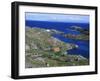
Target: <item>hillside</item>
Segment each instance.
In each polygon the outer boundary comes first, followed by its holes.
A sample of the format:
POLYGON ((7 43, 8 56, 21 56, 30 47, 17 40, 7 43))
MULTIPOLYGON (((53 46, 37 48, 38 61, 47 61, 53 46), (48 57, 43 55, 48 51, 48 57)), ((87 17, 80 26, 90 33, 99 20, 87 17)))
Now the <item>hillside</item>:
POLYGON ((67 54, 67 50, 71 49, 76 48, 76 45, 75 44, 67 43, 64 42, 58 39, 53 37, 52 34, 56 33, 56 34, 61 32, 54 30, 43 29, 34 27, 35 28, 27 27, 26 26, 25 33, 25 66, 26 68, 41 67, 46 67, 61 66, 66 66, 81 65, 88 65, 88 59, 85 58, 79 55, 69 55, 67 54))

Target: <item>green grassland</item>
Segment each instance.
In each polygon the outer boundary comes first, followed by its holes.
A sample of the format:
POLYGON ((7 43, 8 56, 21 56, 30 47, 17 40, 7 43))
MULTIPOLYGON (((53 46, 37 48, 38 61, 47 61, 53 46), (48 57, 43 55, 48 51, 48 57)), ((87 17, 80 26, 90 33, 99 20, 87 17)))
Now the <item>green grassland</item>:
POLYGON ((67 50, 72 49, 76 47, 76 45, 70 43, 66 43, 62 41, 60 41, 60 40, 53 37, 52 35, 54 32, 49 31, 49 32, 44 29, 36 28, 26 27, 25 32, 25 67, 27 68, 42 67, 50 67, 65 66, 73 66, 84 65, 88 65, 89 63, 88 59, 85 58, 79 55, 71 55, 67 54, 67 50))

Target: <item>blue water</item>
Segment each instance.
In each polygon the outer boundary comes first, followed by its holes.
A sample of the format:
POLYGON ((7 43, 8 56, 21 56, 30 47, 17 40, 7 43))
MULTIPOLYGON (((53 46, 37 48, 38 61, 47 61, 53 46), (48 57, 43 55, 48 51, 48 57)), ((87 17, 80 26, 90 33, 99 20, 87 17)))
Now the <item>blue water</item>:
MULTIPOLYGON (((61 31, 67 34, 67 33, 77 35, 81 33, 79 31, 75 31, 71 29, 71 26, 78 26, 83 28, 84 29, 90 30, 89 29, 89 24, 87 23, 66 23, 62 22, 64 23, 60 22, 54 22, 40 21, 27 21, 26 19, 25 25, 31 27, 36 27, 48 29, 54 29, 60 31, 61 31)), ((70 50, 67 52, 70 54, 78 54, 83 56, 87 58, 89 58, 89 41, 83 40, 77 40, 66 38, 58 34, 54 35, 54 37, 55 37, 62 41, 69 43, 77 44, 79 48, 70 50)))
POLYGON ((61 40, 62 41, 66 42, 67 43, 71 43, 79 45, 78 46, 78 48, 77 49, 73 49, 68 51, 69 54, 78 54, 83 56, 87 58, 89 58, 89 41, 80 40, 76 40, 68 38, 66 38, 60 35, 55 35, 53 36, 61 40))

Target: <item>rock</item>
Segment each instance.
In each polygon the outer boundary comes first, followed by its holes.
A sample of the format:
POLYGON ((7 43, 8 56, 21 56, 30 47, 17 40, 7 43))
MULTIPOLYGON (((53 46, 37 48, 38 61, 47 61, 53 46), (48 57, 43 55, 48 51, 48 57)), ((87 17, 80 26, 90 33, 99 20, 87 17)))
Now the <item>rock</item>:
POLYGON ((31 43, 32 49, 38 49, 37 45, 33 43, 31 43))
POLYGON ((30 50, 30 46, 27 44, 25 44, 25 49, 26 51, 30 50))

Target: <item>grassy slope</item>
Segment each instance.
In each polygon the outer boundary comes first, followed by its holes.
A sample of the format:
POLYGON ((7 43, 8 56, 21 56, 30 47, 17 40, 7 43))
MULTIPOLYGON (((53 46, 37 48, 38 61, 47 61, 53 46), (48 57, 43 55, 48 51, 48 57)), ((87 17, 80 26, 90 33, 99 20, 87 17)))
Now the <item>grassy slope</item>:
POLYGON ((26 63, 26 68, 28 67, 32 68, 30 67, 43 67, 52 66, 50 67, 55 66, 65 66, 80 65, 86 65, 88 64, 88 60, 86 59, 82 59, 78 61, 73 60, 78 57, 76 56, 78 55, 74 56, 76 55, 69 55, 65 54, 67 55, 63 54, 67 51, 65 50, 68 50, 72 48, 72 45, 59 40, 52 37, 50 32, 46 32, 46 30, 45 29, 35 28, 26 27, 25 33, 26 32, 25 38, 25 42, 28 47, 27 51, 26 49, 26 54, 25 58, 27 58, 26 63), (60 51, 59 52, 55 52, 52 50, 51 49, 55 47, 59 47, 60 49, 60 51), (30 62, 31 65, 29 66, 27 66, 27 61, 30 62), (70 59, 69 61, 65 61, 69 59, 70 59))

